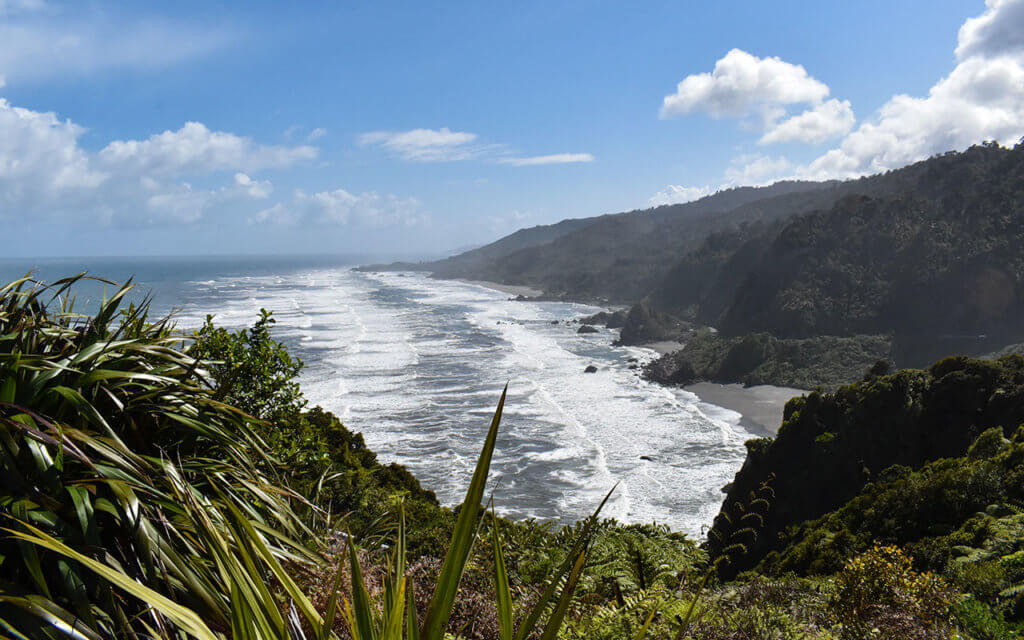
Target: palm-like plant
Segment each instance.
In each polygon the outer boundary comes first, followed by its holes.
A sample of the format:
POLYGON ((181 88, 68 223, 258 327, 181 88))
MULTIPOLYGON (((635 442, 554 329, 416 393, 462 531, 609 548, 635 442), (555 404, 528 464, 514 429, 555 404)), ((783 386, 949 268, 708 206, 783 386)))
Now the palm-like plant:
MULTIPOLYGON (((17 638, 192 637, 204 639, 273 640, 305 638, 309 628, 317 640, 331 639, 334 620, 341 611, 351 637, 361 640, 442 640, 483 518, 482 501, 505 398, 502 394, 466 495, 430 603, 421 622, 415 608, 414 587, 405 577, 405 518, 401 510, 382 603, 373 603, 364 583, 354 541, 349 537, 350 599, 340 595, 341 567, 324 615, 318 612, 284 568, 283 561, 309 563, 324 559, 296 541, 311 534, 291 507, 302 498, 259 470, 275 468, 253 426, 255 419, 228 405, 206 379, 202 362, 186 354, 167 321, 149 323, 146 304, 119 309, 131 286, 123 286, 92 315, 76 314, 67 294, 83 275, 42 287, 25 278, 0 288, 0 574, 0 631, 17 638)), ((581 528, 564 565, 553 575, 540 599, 513 634, 511 599, 497 518, 492 529, 502 638, 525 639, 550 608, 542 636, 555 637, 582 571, 597 512, 581 528)))
POLYGON ((300 498, 259 472, 256 461, 267 456, 250 426, 254 419, 220 402, 204 379, 200 362, 186 355, 167 321, 148 322, 146 304, 121 308, 131 284, 121 287, 90 316, 76 313, 68 295, 83 275, 42 287, 25 277, 0 289, 0 525, 6 534, 0 540, 0 628, 16 637, 205 636, 236 629, 238 607, 249 607, 249 619, 282 630, 288 625, 259 574, 274 575, 313 625, 319 616, 280 569, 280 559, 310 561, 315 555, 295 541, 305 533, 290 504, 300 498))

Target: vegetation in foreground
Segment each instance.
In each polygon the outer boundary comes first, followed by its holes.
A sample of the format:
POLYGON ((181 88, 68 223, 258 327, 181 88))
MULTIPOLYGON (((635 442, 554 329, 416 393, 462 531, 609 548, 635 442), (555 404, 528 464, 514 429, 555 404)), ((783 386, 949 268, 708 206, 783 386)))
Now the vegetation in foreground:
MULTIPOLYGON (((1021 362, 1010 358, 991 371, 969 361, 936 365, 932 372, 903 372, 866 382, 841 396, 793 401, 777 444, 751 443, 753 457, 816 425, 843 436, 891 412, 887 427, 908 442, 960 432, 920 417, 957 409, 976 418, 960 435, 965 455, 951 461, 928 462, 947 453, 937 445, 885 480, 905 485, 866 484, 852 490, 851 514, 815 523, 757 572, 727 578, 756 558, 777 514, 807 498, 775 468, 741 494, 735 487, 706 547, 658 525, 622 525, 596 517, 561 528, 550 523, 505 521, 484 511, 487 469, 500 420, 500 403, 464 503, 454 511, 441 506, 405 469, 379 463, 360 437, 320 408, 308 408, 295 379, 302 367, 270 334, 274 318, 265 312, 251 329, 231 333, 208 322, 186 343, 167 321, 149 321, 144 305, 123 307, 124 287, 90 315, 78 315, 67 301, 77 278, 41 288, 24 279, 0 290, 0 630, 15 638, 444 638, 879 638, 1013 637, 1018 611, 1020 516, 1015 504, 1023 454, 1013 428, 986 432, 991 421, 1009 424, 1020 405, 1021 362), (938 491, 969 520, 928 540, 896 535, 895 546, 876 547, 873 540, 893 538, 885 514, 901 522, 930 523, 921 509, 938 491), (875 521, 850 544, 819 545, 817 535, 835 541, 834 522, 875 521), (800 549, 828 549, 829 564, 799 565, 800 549), (908 385, 924 395, 916 409, 902 407, 908 385), (871 384, 905 395, 882 403, 869 388, 871 384), (849 431, 828 425, 850 423, 849 431)), ((826 473, 813 486, 838 482, 826 473)))

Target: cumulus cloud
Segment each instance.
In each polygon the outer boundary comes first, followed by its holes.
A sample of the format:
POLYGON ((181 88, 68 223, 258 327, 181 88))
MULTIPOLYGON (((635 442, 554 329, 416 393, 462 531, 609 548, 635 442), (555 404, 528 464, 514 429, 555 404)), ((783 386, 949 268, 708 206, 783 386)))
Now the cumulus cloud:
POLYGON ((680 204, 697 200, 711 194, 711 190, 709 186, 697 187, 688 187, 677 185, 669 185, 663 190, 658 192, 651 197, 648 202, 649 206, 654 207, 665 205, 680 204))
POLYGON ((1013 0, 986 0, 987 10, 980 16, 966 20, 959 31, 956 52, 957 58, 962 59, 977 56, 991 57, 1006 54, 1020 53, 1024 48, 1024 3, 1013 0))
POLYGON ((777 57, 761 58, 739 49, 733 49, 716 62, 712 72, 689 75, 678 84, 676 92, 665 97, 660 112, 661 119, 701 112, 716 118, 758 116, 764 132, 761 143, 794 142, 819 143, 846 133, 853 127, 855 120, 849 101, 826 100, 831 90, 827 85, 809 75, 803 66, 784 61, 777 57), (792 106, 803 104, 811 107, 799 114, 783 120, 792 106))
POLYGON ((563 153, 550 155, 527 157, 510 157, 498 159, 498 162, 515 166, 525 166, 592 162, 594 158, 590 153, 563 153))
POLYGON ((196 221, 213 208, 243 201, 265 199, 273 192, 270 181, 252 179, 247 172, 262 168, 288 166, 316 156, 312 147, 268 147, 234 134, 212 131, 198 123, 189 123, 177 131, 168 131, 145 140, 115 141, 97 153, 85 149, 78 143, 86 129, 51 112, 39 112, 15 106, 0 97, 0 218, 8 221, 38 219, 62 219, 86 224, 118 222, 127 225, 196 221), (218 184, 221 172, 231 172, 233 178, 228 184, 196 189, 190 181, 218 184))
POLYGON ((362 145, 380 146, 406 160, 420 162, 443 162, 469 159, 480 154, 484 148, 474 144, 478 136, 472 133, 452 131, 445 127, 438 130, 426 129, 416 129, 402 132, 394 131, 377 131, 361 134, 357 141, 362 145))
POLYGON ((798 171, 800 176, 815 178, 848 178, 898 167, 948 150, 963 149, 973 144, 989 140, 1008 146, 1018 142, 1024 134, 1024 49, 1020 46, 1024 12, 1024 0, 988 0, 986 10, 981 16, 967 20, 960 30, 956 49, 958 62, 950 74, 936 83, 925 98, 898 94, 883 105, 874 119, 864 123, 844 138, 840 144, 798 171))
POLYGON ((356 222, 369 225, 396 224, 412 225, 424 222, 426 218, 419 212, 420 202, 414 198, 402 198, 391 194, 383 195, 371 191, 356 195, 342 189, 309 194, 297 189, 290 201, 280 203, 258 212, 250 222, 286 225, 306 224, 341 225, 356 222))
POLYGON ((712 72, 690 75, 678 84, 676 93, 665 97, 660 114, 663 119, 700 111, 716 117, 745 115, 753 109, 765 105, 781 105, 819 102, 829 94, 829 87, 808 75, 803 66, 786 62, 777 57, 760 58, 739 49, 733 49, 717 61, 712 72))
POLYGON ((272 191, 272 184, 268 181, 260 181, 254 180, 247 175, 239 172, 234 175, 235 188, 241 191, 252 198, 261 199, 269 197, 272 191))
POLYGON ((848 133, 856 123, 856 119, 851 108, 850 102, 831 99, 774 125, 761 137, 758 144, 765 144, 787 142, 800 142, 814 144, 819 144, 848 133))

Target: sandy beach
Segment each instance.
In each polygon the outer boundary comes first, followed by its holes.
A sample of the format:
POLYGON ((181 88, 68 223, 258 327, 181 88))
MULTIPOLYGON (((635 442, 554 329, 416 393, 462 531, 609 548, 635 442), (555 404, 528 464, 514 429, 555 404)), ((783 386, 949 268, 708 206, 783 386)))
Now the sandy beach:
POLYGON ((740 423, 765 431, 767 436, 776 434, 781 424, 784 406, 791 397, 804 395, 807 391, 798 389, 765 385, 746 387, 740 384, 721 384, 705 382, 683 387, 698 396, 701 401, 738 412, 744 416, 740 423))
POLYGON ((643 344, 642 347, 654 350, 661 355, 665 355, 682 349, 685 345, 684 343, 676 341, 667 340, 665 341, 661 341, 643 344))
POLYGON ((536 297, 542 295, 543 291, 526 286, 514 285, 510 285, 486 281, 462 279, 458 279, 459 281, 471 284, 485 287, 499 291, 515 296, 521 295, 525 297, 536 297))

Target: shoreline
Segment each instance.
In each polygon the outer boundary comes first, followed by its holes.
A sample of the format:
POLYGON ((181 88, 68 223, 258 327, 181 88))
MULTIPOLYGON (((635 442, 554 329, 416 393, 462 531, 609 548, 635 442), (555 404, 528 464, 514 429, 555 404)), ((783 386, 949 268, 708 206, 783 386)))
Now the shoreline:
MULTIPOLYGON (((722 384, 709 382, 701 382, 680 387, 696 396, 699 402, 740 414, 737 424, 751 432, 774 437, 781 425, 785 404, 793 397, 805 395, 809 390, 768 385, 745 386, 739 383, 722 384)), ((532 298, 544 295, 542 291, 523 285, 510 285, 488 281, 457 278, 457 281, 487 288, 514 296, 522 296, 532 298)), ((659 356, 670 354, 686 346, 681 341, 665 340, 646 343, 634 346, 655 351, 659 356)))
POLYGON ((739 383, 723 384, 708 382, 701 382, 681 387, 685 390, 696 395, 699 401, 738 413, 742 416, 738 424, 753 432, 762 432, 766 435, 774 437, 781 425, 785 404, 793 397, 805 395, 807 390, 767 385, 761 385, 746 387, 739 383))
POLYGON ((480 280, 474 280, 459 278, 455 278, 456 281, 483 287, 516 296, 522 296, 530 298, 541 296, 543 295, 543 291, 523 285, 510 285, 480 280))
MULTIPOLYGON (((681 349, 685 346, 685 343, 671 340, 666 340, 662 341, 659 341, 635 345, 642 348, 650 349, 656 352, 660 355, 667 355, 681 349)), ((626 347, 631 345, 622 345, 626 347)))

